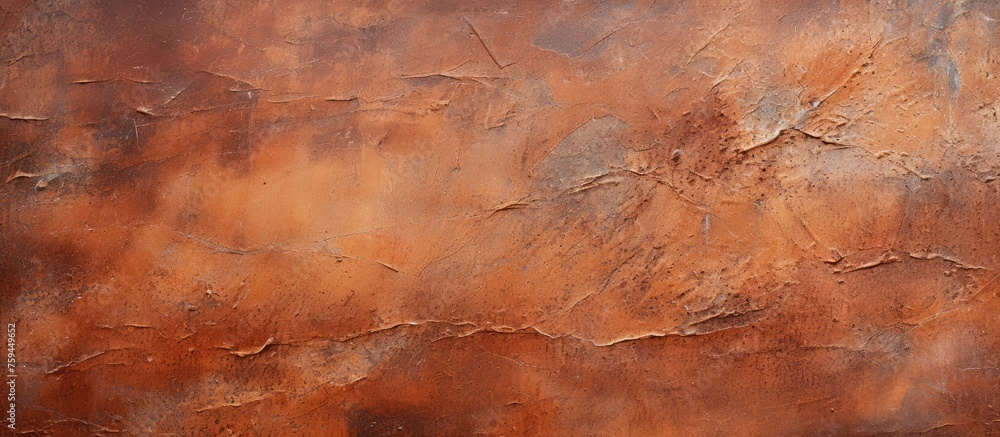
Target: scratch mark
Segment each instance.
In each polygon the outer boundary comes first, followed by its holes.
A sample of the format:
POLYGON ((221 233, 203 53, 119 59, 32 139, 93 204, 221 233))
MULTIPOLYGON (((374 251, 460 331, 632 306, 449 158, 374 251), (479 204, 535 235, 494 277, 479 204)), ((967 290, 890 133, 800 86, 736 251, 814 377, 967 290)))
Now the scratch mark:
POLYGON ((76 366, 91 359, 98 357, 106 353, 108 351, 100 351, 83 357, 60 365, 50 370, 46 371, 46 374, 53 374, 58 373, 62 371, 71 367, 76 366))
POLYGON ((936 253, 926 252, 916 252, 907 254, 912 258, 926 260, 940 259, 952 263, 957 267, 964 270, 988 270, 987 268, 980 266, 971 266, 964 263, 957 259, 936 253))
MULTIPOLYGON (((202 73, 207 74, 226 79, 233 80, 233 81, 248 85, 257 91, 262 89, 258 87, 245 80, 237 78, 237 77, 216 72, 205 70, 198 70, 197 73, 202 73)), ((247 91, 245 90, 238 90, 241 91, 247 91)))
POLYGON ((141 84, 152 84, 161 83, 160 81, 146 80, 141 79, 121 78, 97 78, 81 79, 75 80, 70 83, 75 84, 92 84, 96 83, 119 82, 129 82, 141 84))
POLYGON ((711 224, 710 218, 711 214, 705 214, 704 218, 702 222, 702 232, 705 238, 705 243, 708 244, 710 243, 709 238, 709 232, 711 224))
POLYGON ((244 399, 240 399, 235 401, 216 404, 203 407, 196 410, 197 413, 228 407, 232 407, 236 408, 268 399, 274 396, 273 392, 261 395, 261 394, 244 399))
MULTIPOLYGON (((880 38, 873 46, 867 56, 867 60, 856 67, 848 77, 835 88, 822 97, 812 102, 809 108, 787 127, 778 130, 774 135, 748 147, 739 149, 739 153, 745 153, 751 150, 774 143, 785 133, 789 130, 793 130, 798 131, 808 136, 827 142, 827 140, 818 136, 809 134, 801 130, 802 126, 806 122, 808 115, 818 108, 831 97, 841 90, 846 88, 846 85, 854 78, 862 73, 862 69, 870 64, 873 60, 874 54, 884 41, 885 34, 883 33, 880 38)), ((865 56, 860 56, 856 59, 861 59, 865 56)))
POLYGON ((595 47, 601 43, 605 41, 614 35, 623 28, 626 26, 624 26, 617 28, 598 40, 596 41, 579 54, 570 58, 575 59, 579 58, 583 56, 589 52, 595 47))
MULTIPOLYGON (((44 428, 50 428, 54 425, 61 423, 69 422, 78 423, 94 428, 100 432, 105 433, 121 433, 123 430, 108 428, 99 424, 82 419, 67 416, 56 411, 42 408, 39 408, 40 411, 44 411, 63 418, 63 419, 52 421, 44 428)), ((18 431, 18 433, 33 433, 30 429, 29 431, 18 431)))
POLYGON ((689 65, 692 61, 714 41, 717 35, 729 28, 732 24, 742 13, 738 13, 728 20, 724 26, 714 32, 706 41, 702 46, 692 53, 688 60, 685 64, 685 66, 689 65))
POLYGON ((177 233, 197 242, 214 250, 214 251, 238 255, 253 255, 270 250, 275 249, 278 244, 273 244, 262 248, 250 250, 234 248, 221 245, 201 237, 196 236, 189 233, 177 231, 177 233))
MULTIPOLYGON (((269 103, 276 104, 289 103, 305 99, 314 98, 317 96, 311 95, 306 95, 304 96, 300 96, 283 98, 275 99, 265 99, 264 102, 269 103)), ((323 101, 334 101, 334 98, 327 98, 323 101)), ((348 100, 353 100, 352 98, 348 100)))
POLYGON ((4 112, 0 114, 0 118, 6 118, 10 120, 29 121, 42 121, 49 120, 50 117, 39 116, 33 115, 15 114, 4 112))
POLYGON ((491 86, 481 79, 503 79, 499 76, 482 76, 459 74, 454 73, 455 71, 472 61, 465 61, 456 66, 442 72, 407 74, 401 75, 401 78, 406 79, 417 79, 433 77, 441 77, 461 81, 469 80, 478 82, 488 86, 491 86))
POLYGON ((463 17, 463 19, 487 53, 493 62, 499 69, 503 69, 512 64, 510 63, 503 65, 500 63, 479 32, 472 23, 467 17, 463 17))
POLYGON ((349 102, 356 101, 360 99, 358 96, 351 96, 349 97, 327 97, 323 99, 324 101, 337 102, 349 102))
POLYGON ((533 201, 529 196, 525 196, 516 200, 505 203, 489 209, 489 214, 485 216, 483 220, 489 219, 494 215, 501 212, 530 208, 533 201))
POLYGON ((597 188, 606 185, 617 185, 620 181, 611 177, 609 177, 610 173, 607 173, 588 178, 578 185, 568 188, 559 194, 559 196, 571 195, 597 188))
MULTIPOLYGON (((271 345, 274 344, 274 337, 270 337, 260 346, 255 348, 242 350, 230 350, 229 353, 236 356, 241 357, 253 356, 262 352, 271 345)), ((221 347, 224 349, 229 349, 225 347, 221 347)))
POLYGON ((860 270, 868 269, 887 264, 898 262, 901 260, 896 256, 890 252, 886 252, 876 260, 863 264, 862 265, 844 270, 843 273, 848 273, 860 270))
POLYGON ((134 127, 135 141, 136 148, 140 151, 141 151, 141 147, 139 145, 139 137, 138 128, 134 117, 130 119, 134 127))
POLYGON ((6 179, 4 183, 8 183, 16 179, 21 178, 28 178, 41 176, 40 174, 32 173, 26 173, 22 171, 18 170, 13 174, 6 179))

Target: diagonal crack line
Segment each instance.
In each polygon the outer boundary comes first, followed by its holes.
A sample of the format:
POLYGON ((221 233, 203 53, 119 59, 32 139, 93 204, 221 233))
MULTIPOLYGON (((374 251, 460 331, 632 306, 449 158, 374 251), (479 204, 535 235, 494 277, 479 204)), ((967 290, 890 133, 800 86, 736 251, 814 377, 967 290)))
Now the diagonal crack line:
POLYGON ((463 19, 487 53, 493 62, 499 69, 503 69, 513 64, 513 62, 502 65, 489 47, 485 42, 483 38, 477 29, 467 17, 463 17, 463 19))
POLYGON ((696 59, 696 57, 708 47, 709 47, 718 35, 730 27, 735 20, 740 16, 742 12, 735 15, 726 22, 726 24, 717 30, 711 35, 709 37, 703 45, 691 54, 685 65, 686 66, 690 64, 696 59))
POLYGON ((862 69, 873 61, 874 54, 884 41, 884 32, 868 53, 867 56, 863 55, 857 58, 858 60, 867 59, 858 65, 850 75, 833 89, 821 98, 811 103, 809 108, 788 126, 777 131, 773 137, 768 138, 744 148, 739 149, 739 153, 745 153, 751 150, 771 144, 778 140, 781 136, 789 130, 793 130, 798 131, 808 136, 822 140, 827 143, 827 140, 805 132, 801 130, 807 120, 809 115, 834 95, 846 87, 849 82, 861 73, 862 69))

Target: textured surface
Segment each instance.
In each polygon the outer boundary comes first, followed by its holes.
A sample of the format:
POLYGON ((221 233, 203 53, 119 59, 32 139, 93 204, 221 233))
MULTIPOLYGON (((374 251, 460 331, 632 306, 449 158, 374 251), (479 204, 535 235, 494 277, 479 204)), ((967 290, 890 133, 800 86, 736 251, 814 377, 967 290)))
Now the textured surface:
POLYGON ((0 17, 0 203, 3 323, 17 323, 18 431, 30 434, 343 435, 767 435, 914 433, 972 435, 1000 429, 1000 234, 998 176, 1000 169, 1000 5, 990 1, 583 2, 487 1, 42 1, 3 0, 0 17))

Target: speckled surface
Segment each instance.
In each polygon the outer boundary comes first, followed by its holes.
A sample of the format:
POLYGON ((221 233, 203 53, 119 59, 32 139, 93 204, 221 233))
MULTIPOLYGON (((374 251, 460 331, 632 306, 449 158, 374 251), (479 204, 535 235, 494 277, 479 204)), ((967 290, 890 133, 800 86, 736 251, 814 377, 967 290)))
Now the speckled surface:
POLYGON ((17 325, 17 431, 27 435, 871 435, 876 434, 979 435, 1000 430, 1000 234, 998 178, 1000 171, 1000 4, 988 1, 637 1, 633 2, 437 1, 5 1, 0 2, 0 272, 4 323, 17 325))

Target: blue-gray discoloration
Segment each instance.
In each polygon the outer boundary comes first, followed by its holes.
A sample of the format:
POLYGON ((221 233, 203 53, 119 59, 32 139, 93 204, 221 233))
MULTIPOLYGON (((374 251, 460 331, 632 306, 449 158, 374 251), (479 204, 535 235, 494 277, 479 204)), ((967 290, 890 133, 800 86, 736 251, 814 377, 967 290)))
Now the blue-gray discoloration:
POLYGON ((948 79, 949 88, 953 93, 957 93, 961 87, 961 79, 959 71, 956 63, 954 59, 948 59, 945 67, 948 79))

